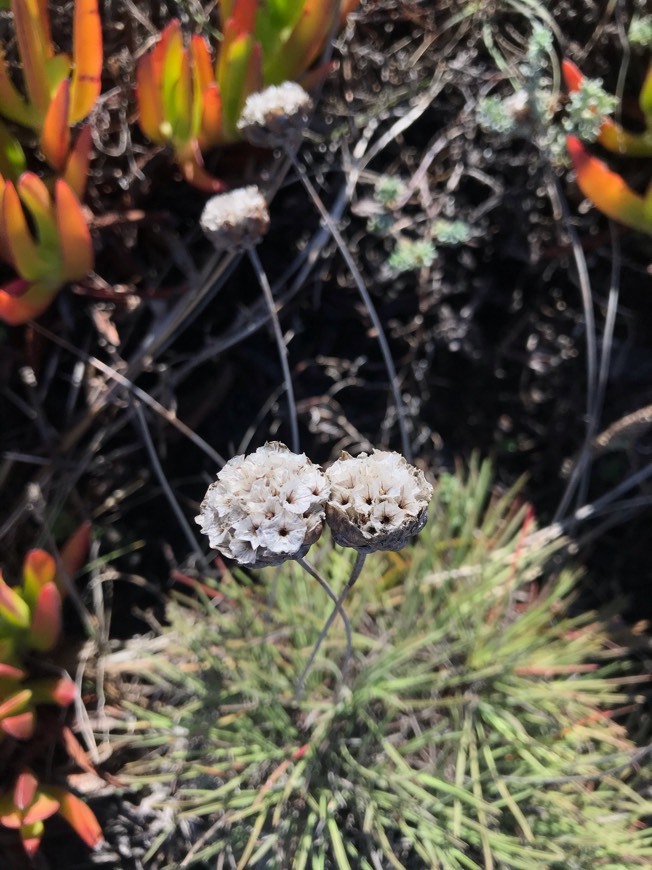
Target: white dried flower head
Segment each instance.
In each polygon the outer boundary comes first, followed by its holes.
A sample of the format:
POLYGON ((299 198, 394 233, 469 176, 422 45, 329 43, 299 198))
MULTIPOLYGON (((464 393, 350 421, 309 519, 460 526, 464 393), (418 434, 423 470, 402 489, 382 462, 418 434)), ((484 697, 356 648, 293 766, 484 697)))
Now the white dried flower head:
POLYGON ((287 81, 277 86, 271 86, 262 91, 250 94, 246 100, 237 127, 247 141, 257 146, 266 147, 274 147, 294 144, 300 137, 308 121, 312 106, 312 100, 303 88, 295 82, 287 81))
POLYGON ((251 454, 237 456, 230 460, 218 474, 215 482, 209 487, 196 520, 212 547, 241 564, 253 568, 280 564, 289 559, 303 557, 320 535, 323 527, 324 509, 330 490, 326 477, 304 454, 294 454, 281 442, 269 442, 251 454))
POLYGON ((218 251, 246 249, 256 244, 268 230, 270 220, 266 200, 255 185, 253 185, 226 193, 217 195, 208 200, 200 218, 200 225, 204 233, 218 251))
POLYGON ((326 518, 335 542, 366 554, 379 550, 397 550, 403 548, 410 537, 422 530, 427 518, 427 508, 433 492, 422 471, 411 465, 399 453, 375 450, 372 455, 362 454, 355 458, 345 452, 325 473, 331 487, 331 495, 326 507, 326 518))

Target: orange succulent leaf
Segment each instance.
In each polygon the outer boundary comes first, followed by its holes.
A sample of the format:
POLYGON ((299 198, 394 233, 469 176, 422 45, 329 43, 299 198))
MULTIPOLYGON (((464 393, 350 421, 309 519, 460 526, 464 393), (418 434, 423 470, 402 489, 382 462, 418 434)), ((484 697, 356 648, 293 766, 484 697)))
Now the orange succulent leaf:
POLYGON ((173 108, 172 112, 174 133, 173 140, 185 143, 199 132, 199 117, 194 118, 193 106, 194 107, 191 65, 188 52, 184 49, 181 55, 178 78, 172 90, 173 108), (196 119, 196 126, 192 123, 196 119))
POLYGON ((601 211, 610 218, 632 228, 648 233, 652 233, 652 215, 646 215, 645 200, 629 187, 620 175, 611 170, 604 162, 590 155, 576 137, 570 136, 567 139, 567 146, 577 178, 578 185, 583 194, 601 211))
POLYGON ((27 282, 21 278, 0 289, 0 320, 11 326, 20 326, 38 317, 50 306, 56 295, 58 289, 39 282, 27 282), (18 295, 12 293, 12 288, 17 285, 28 288, 18 295))
POLYGON ((50 192, 44 181, 37 175, 31 172, 27 172, 22 174, 17 183, 16 188, 20 198, 30 211, 46 214, 51 218, 52 212, 50 192))
POLYGON ((68 156, 63 173, 63 178, 74 192, 78 199, 82 199, 84 195, 88 178, 92 140, 92 132, 90 126, 86 125, 79 131, 74 145, 68 156))
POLYGON ((208 148, 219 143, 222 135, 222 99, 218 84, 214 83, 203 91, 201 99, 201 113, 200 129, 198 140, 201 147, 208 148))
POLYGON ((223 134, 226 141, 236 140, 240 137, 236 126, 247 96, 252 92, 259 89, 262 82, 260 63, 261 56, 259 45, 254 52, 255 43, 251 36, 237 36, 233 19, 226 23, 223 47, 218 60, 216 76, 222 98, 223 134))
POLYGON ((47 110, 50 100, 50 88, 47 71, 47 61, 52 55, 51 43, 47 26, 47 16, 43 16, 43 7, 38 0, 12 0, 12 8, 17 41, 23 66, 23 74, 26 88, 30 101, 37 109, 42 117, 47 110))
POLYGON ((334 15, 338 12, 338 0, 306 0, 302 13, 293 30, 282 47, 274 56, 271 63, 265 67, 265 79, 270 84, 278 84, 287 79, 296 78, 307 69, 318 56, 332 28, 334 15))
POLYGON ((24 559, 22 568, 23 574, 23 591, 24 597, 30 607, 34 606, 41 590, 47 585, 54 581, 56 569, 56 565, 52 556, 44 550, 34 549, 27 553, 24 559))
POLYGON ((26 708, 30 707, 33 692, 29 689, 23 689, 6 698, 0 705, 0 722, 7 717, 15 716, 20 713, 26 712, 26 708))
POLYGON ((0 730, 16 740, 27 740, 33 735, 35 724, 35 716, 33 711, 28 711, 12 716, 6 717, 0 721, 0 730))
POLYGON ((69 78, 71 66, 71 59, 69 55, 65 53, 61 53, 54 56, 46 61, 46 72, 48 80, 50 95, 55 93, 63 81, 69 78))
POLYGON ((0 824, 10 829, 19 829, 22 822, 22 812, 15 806, 13 794, 9 792, 6 792, 0 796, 0 824))
POLYGON ((199 35, 195 35, 191 37, 190 50, 197 83, 199 91, 202 93, 214 82, 214 74, 210 51, 207 41, 199 35))
POLYGON ((41 259, 47 264, 39 278, 54 285, 59 283, 56 276, 59 266, 60 259, 59 246, 59 236, 56 224, 53 205, 49 190, 41 178, 34 173, 26 172, 21 176, 16 185, 16 189, 22 204, 31 216, 34 226, 34 234, 41 259))
POLYGON ((256 18, 259 5, 259 0, 235 0, 230 6, 228 17, 232 19, 236 35, 254 35, 256 24, 256 18))
POLYGON ((55 215, 60 239, 61 261, 60 277, 62 281, 79 280, 83 278, 92 270, 94 263, 93 247, 89 228, 81 206, 72 190, 64 180, 58 179, 55 183, 55 215))
POLYGON ((68 120, 69 124, 74 124, 86 117, 92 109, 100 93, 103 58, 102 32, 97 0, 76 0, 74 12, 73 33, 73 66, 71 82, 71 93, 68 120))
POLYGON ((30 826, 22 826, 20 830, 22 844, 25 851, 29 857, 34 857, 39 848, 44 830, 44 826, 42 822, 38 822, 30 826))
POLYGON ((652 128, 652 64, 650 64, 641 90, 639 96, 639 105, 645 117, 648 129, 652 128))
POLYGON ((31 128, 38 127, 40 114, 33 105, 25 101, 14 85, 9 75, 4 51, 0 47, 0 100, 1 114, 10 120, 31 128))
POLYGON ((58 811, 87 845, 92 848, 96 847, 103 839, 102 831, 98 821, 91 809, 81 800, 64 789, 57 787, 49 786, 43 791, 59 802, 58 811))
POLYGON ((585 76, 582 73, 575 63, 568 59, 564 59, 562 62, 562 71, 567 90, 571 93, 578 91, 585 76))
POLYGON ((4 177, 13 180, 18 178, 25 169, 26 163, 25 154, 19 141, 12 135, 4 124, 0 123, 0 172, 3 178, 2 187, 4 187, 4 177))
MULTIPOLYGON (((53 259, 52 252, 47 250, 36 242, 32 235, 26 220, 17 190, 12 183, 7 183, 3 195, 1 220, 3 225, 2 232, 3 236, 6 240, 12 263, 20 276, 30 281, 35 281, 52 272, 57 263, 53 259)), ((32 214, 37 224, 47 221, 48 215, 40 210, 32 214)), ((24 179, 29 173, 25 173, 20 180, 24 179)))
MULTIPOLYGON (((60 549, 60 557, 63 568, 70 577, 74 576, 86 563, 92 542, 92 525, 91 521, 84 521, 67 539, 60 549)), ((58 571, 55 579, 61 591, 62 584, 58 571)))
POLYGON ((4 680, 21 681, 26 675, 25 670, 10 662, 0 660, 0 681, 4 680))
POLYGON ((78 694, 77 687, 74 681, 67 677, 60 677, 58 678, 46 678, 30 681, 29 686, 32 696, 32 702, 35 704, 55 704, 63 708, 68 707, 77 698, 78 694))
MULTIPOLYGON (((3 257, 17 270, 20 280, 11 282, 0 290, 0 317, 10 324, 22 323, 42 312, 49 305, 54 293, 65 280, 83 277, 76 269, 70 276, 64 272, 64 256, 60 223, 57 217, 56 205, 43 181, 36 174, 27 172, 22 175, 15 186, 9 182, 3 187, 0 214, 0 247, 3 257), (24 211, 28 209, 33 225, 33 231, 28 224, 24 211)), ((75 227, 76 213, 72 210, 68 223, 75 227)), ((84 251, 77 253, 77 258, 84 255, 84 251)))
POLYGON ((263 71, 263 56, 261 44, 254 41, 248 63, 246 66, 243 87, 242 102, 239 113, 240 114, 247 96, 262 89, 264 84, 263 71))
POLYGON ((59 802, 53 797, 39 790, 34 800, 24 812, 23 825, 28 826, 41 822, 50 817, 60 810, 59 802))
POLYGON ((218 87, 215 81, 210 51, 206 42, 202 37, 196 35, 191 38, 190 46, 192 77, 192 120, 191 124, 193 135, 199 138, 201 147, 208 147, 219 142, 221 130, 221 101, 218 87))
POLYGON ((177 158, 179 166, 186 181, 199 189, 203 190, 210 193, 219 193, 225 190, 226 184, 222 181, 210 175, 204 168, 201 154, 198 143, 194 141, 182 152, 177 154, 177 158))
POLYGON ((136 94, 138 106, 138 122, 142 131, 149 139, 158 144, 164 144, 165 140, 161 132, 163 121, 163 114, 158 82, 155 73, 155 49, 141 57, 136 66, 136 94))
POLYGON ((603 123, 598 138, 599 143, 613 153, 637 157, 652 156, 652 129, 639 134, 630 133, 608 118, 603 123))
POLYGON ((44 50, 46 59, 51 59, 54 55, 54 50, 52 44, 51 32, 48 14, 48 0, 37 0, 38 8, 39 23, 43 37, 44 43, 44 50))
POLYGON ((14 589, 8 585, 0 574, 0 626, 3 621, 13 628, 23 629, 28 627, 30 615, 29 607, 20 594, 14 589))
POLYGON ((64 79, 59 86, 47 110, 40 136, 40 146, 49 165, 58 172, 62 172, 64 168, 71 141, 70 128, 68 122, 68 118, 70 102, 70 83, 68 79, 64 79))
POLYGON ((181 30, 181 22, 177 19, 173 19, 164 31, 159 48, 164 52, 161 69, 161 96, 163 107, 163 120, 162 131, 164 136, 171 141, 186 142, 190 131, 191 102, 190 97, 190 70, 187 60, 187 55, 183 43, 183 34, 181 30))
POLYGON ((45 585, 40 591, 32 612, 32 618, 27 640, 29 647, 38 651, 46 651, 52 649, 59 639, 62 627, 62 604, 60 594, 54 582, 45 585))

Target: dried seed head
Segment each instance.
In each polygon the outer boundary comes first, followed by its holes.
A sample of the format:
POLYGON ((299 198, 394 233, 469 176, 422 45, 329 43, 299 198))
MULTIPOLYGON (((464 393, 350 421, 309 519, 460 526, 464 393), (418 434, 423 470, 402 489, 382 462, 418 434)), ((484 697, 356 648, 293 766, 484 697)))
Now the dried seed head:
POLYGON ((200 218, 200 225, 204 233, 218 251, 227 250, 241 250, 255 245, 267 232, 269 225, 269 215, 265 199, 256 186, 243 187, 228 193, 216 195, 207 201, 200 218))
POLYGON ((345 452, 325 473, 331 488, 331 495, 326 507, 326 519, 336 543, 356 549, 359 553, 369 553, 379 550, 397 550, 405 546, 409 538, 422 530, 427 518, 427 507, 434 489, 426 480, 423 472, 411 465, 399 453, 374 450, 372 455, 362 454, 355 459, 345 452))
POLYGON ((287 81, 277 86, 271 86, 260 92, 250 94, 247 98, 237 127, 247 141, 257 146, 266 147, 291 146, 299 140, 308 122, 312 106, 312 100, 302 87, 295 82, 287 81))
POLYGON ((217 481, 211 484, 201 505, 201 512, 196 521, 207 536, 212 547, 241 564, 251 567, 278 565, 289 559, 302 557, 319 537, 323 527, 324 507, 329 495, 329 487, 323 472, 303 454, 295 454, 279 442, 269 442, 251 454, 236 456, 227 463, 217 476, 217 481))

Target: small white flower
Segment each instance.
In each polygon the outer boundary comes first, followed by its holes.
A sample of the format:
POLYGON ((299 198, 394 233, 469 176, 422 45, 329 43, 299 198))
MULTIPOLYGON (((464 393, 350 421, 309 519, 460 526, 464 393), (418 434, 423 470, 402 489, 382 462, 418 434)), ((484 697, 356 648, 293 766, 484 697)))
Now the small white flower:
POLYGON ((291 146, 299 139, 308 121, 312 106, 312 102, 309 96, 301 86, 295 82, 287 81, 280 85, 268 87, 262 91, 250 94, 246 100, 237 127, 244 137, 252 144, 263 147, 291 146))
POLYGON ((237 189, 231 192, 217 195, 208 200, 200 218, 200 225, 204 233, 218 251, 229 250, 241 250, 255 245, 269 229, 269 216, 266 200, 255 185, 237 189))
POLYGON ((230 460, 219 473, 215 482, 209 487, 196 520, 214 548, 243 565, 258 567, 280 564, 290 558, 302 558, 320 535, 323 527, 324 507, 331 490, 324 475, 304 454, 295 454, 279 442, 270 442, 248 456, 240 455, 230 460))
POLYGON ((326 476, 331 485, 331 495, 326 507, 326 518, 336 543, 356 549, 359 553, 369 553, 379 550, 397 550, 405 546, 409 538, 420 531, 427 519, 427 507, 433 492, 422 471, 411 465, 398 453, 375 450, 372 455, 362 454, 355 458, 346 453, 327 470, 326 476))

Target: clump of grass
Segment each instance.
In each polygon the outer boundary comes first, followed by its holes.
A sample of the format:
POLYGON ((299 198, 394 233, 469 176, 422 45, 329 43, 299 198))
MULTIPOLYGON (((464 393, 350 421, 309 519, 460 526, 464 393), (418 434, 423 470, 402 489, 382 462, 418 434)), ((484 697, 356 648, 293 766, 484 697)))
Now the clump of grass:
MULTIPOLYGON (((177 821, 153 842, 148 861, 176 842, 175 866, 219 866, 293 868, 554 868, 633 868, 652 859, 652 832, 641 823, 652 807, 631 784, 636 750, 615 717, 621 707, 635 703, 622 649, 608 643, 594 614, 570 615, 576 574, 549 568, 557 543, 540 543, 529 506, 520 501, 517 490, 492 495, 490 466, 474 464, 467 475, 442 475, 430 522, 412 549, 370 557, 348 601, 354 651, 345 688, 337 693, 345 637, 337 621, 317 657, 300 699, 294 694, 297 681, 331 604, 324 592, 294 562, 262 573, 260 580, 227 576, 200 600, 181 596, 168 607, 169 624, 147 652, 147 641, 133 642, 133 664, 118 663, 126 685, 148 696, 148 703, 123 704, 123 726, 113 731, 114 744, 138 748, 138 758, 127 765, 122 776, 135 788, 154 788, 177 821)), ((347 580, 353 554, 324 543, 311 556, 335 589, 347 580)))

